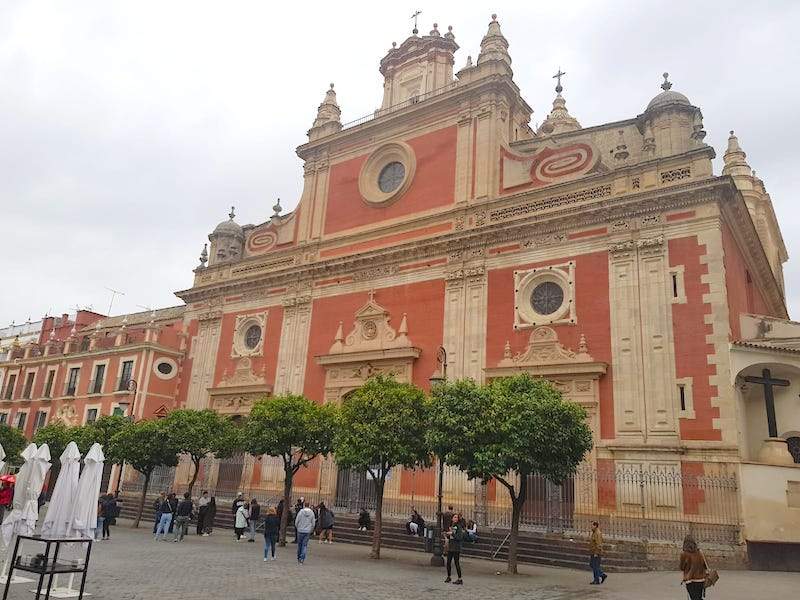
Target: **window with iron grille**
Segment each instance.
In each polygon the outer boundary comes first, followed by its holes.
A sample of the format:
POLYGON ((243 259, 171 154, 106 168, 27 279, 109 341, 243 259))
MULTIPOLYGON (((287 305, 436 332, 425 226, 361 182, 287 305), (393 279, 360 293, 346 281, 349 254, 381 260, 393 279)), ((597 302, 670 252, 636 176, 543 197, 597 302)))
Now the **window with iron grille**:
POLYGON ((76 392, 78 378, 80 370, 80 367, 74 367, 70 368, 68 378, 65 395, 70 396, 74 396, 76 392))
POLYGON ((5 400, 10 400, 13 398, 13 394, 17 376, 15 373, 9 376, 7 383, 4 396, 3 396, 5 400))
POLYGON ((23 391, 22 398, 26 399, 30 399, 34 381, 35 375, 35 371, 27 373, 24 387, 23 391))
POLYGON ((20 430, 24 430, 25 428, 26 421, 27 417, 27 413, 25 412, 19 412, 17 416, 17 429, 20 430))
POLYGON ((43 395, 44 398, 50 398, 52 395, 52 389, 54 381, 55 370, 50 370, 48 373, 44 388, 43 395))
POLYGON ((104 376, 106 365, 102 364, 98 364, 95 368, 95 372, 92 387, 92 394, 101 394, 104 381, 104 376))
POLYGON ((98 411, 99 410, 95 408, 91 408, 87 410, 86 421, 86 423, 94 423, 97 419, 98 411))
POLYGON ((124 361, 122 364, 122 370, 119 382, 118 389, 119 391, 123 391, 127 390, 131 379, 133 365, 133 361, 124 361))

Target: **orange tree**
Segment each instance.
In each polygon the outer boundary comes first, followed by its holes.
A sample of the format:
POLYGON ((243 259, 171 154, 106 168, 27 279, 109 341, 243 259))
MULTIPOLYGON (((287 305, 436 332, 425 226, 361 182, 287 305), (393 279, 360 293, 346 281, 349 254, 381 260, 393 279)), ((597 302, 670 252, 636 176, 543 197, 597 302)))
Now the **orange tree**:
POLYGON ((429 406, 424 394, 419 388, 407 383, 400 383, 389 377, 379 376, 370 379, 343 401, 340 411, 335 446, 337 466, 368 473, 375 483, 376 491, 376 513, 371 558, 380 559, 383 496, 386 479, 391 469, 397 465, 410 468, 430 465, 430 451, 427 445, 424 432, 428 422, 429 406))
POLYGON ((517 573, 517 551, 520 516, 527 496, 527 478, 536 472, 557 485, 573 474, 585 455, 592 448, 592 433, 586 422, 586 412, 581 406, 564 400, 560 392, 548 381, 525 374, 493 380, 478 393, 461 394, 461 410, 452 409, 450 426, 455 434, 446 461, 459 467, 471 478, 478 478, 485 482, 493 478, 507 489, 512 503, 512 520, 507 572, 517 573))

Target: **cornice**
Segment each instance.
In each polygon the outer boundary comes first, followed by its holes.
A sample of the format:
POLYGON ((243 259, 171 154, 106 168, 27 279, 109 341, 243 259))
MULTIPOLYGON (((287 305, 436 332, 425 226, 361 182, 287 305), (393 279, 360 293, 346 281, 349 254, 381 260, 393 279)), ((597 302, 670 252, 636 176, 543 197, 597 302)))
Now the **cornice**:
POLYGON ((157 343, 149 342, 138 342, 136 343, 82 352, 78 352, 66 354, 57 354, 46 356, 43 355, 26 359, 17 359, 0 363, 0 367, 13 368, 20 366, 29 366, 39 364, 48 364, 73 361, 89 358, 114 354, 127 354, 141 350, 145 350, 149 349, 156 350, 172 357, 179 358, 183 356, 184 352, 157 343))
POLYGON ((727 223, 737 242, 743 250, 742 254, 758 287, 764 293, 772 314, 788 319, 788 312, 783 295, 773 272, 752 218, 741 193, 736 187, 732 176, 725 175, 718 178, 725 186, 725 193, 721 199, 721 210, 723 218, 727 223))
POLYGON ((730 193, 732 182, 727 179, 713 177, 617 197, 609 197, 586 204, 571 205, 542 214, 534 212, 518 219, 485 224, 469 229, 457 230, 435 237, 349 255, 303 264, 243 279, 220 281, 178 292, 178 296, 188 304, 212 298, 279 286, 295 286, 302 283, 309 287, 314 280, 350 275, 355 271, 446 256, 451 262, 484 257, 486 248, 508 242, 528 242, 533 238, 600 224, 607 224, 622 219, 654 217, 664 212, 719 201, 724 191, 730 193))

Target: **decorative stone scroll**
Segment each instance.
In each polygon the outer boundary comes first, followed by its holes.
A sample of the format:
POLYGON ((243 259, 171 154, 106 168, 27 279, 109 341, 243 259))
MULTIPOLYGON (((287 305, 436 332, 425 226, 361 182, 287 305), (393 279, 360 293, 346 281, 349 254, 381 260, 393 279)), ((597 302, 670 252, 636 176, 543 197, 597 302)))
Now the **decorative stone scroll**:
POLYGON ((413 345, 407 336, 408 330, 407 319, 404 312, 398 331, 394 329, 390 324, 389 312, 374 301, 374 292, 370 291, 368 302, 355 313, 354 327, 347 337, 343 337, 343 322, 339 323, 334 342, 330 349, 329 354, 340 354, 346 352, 360 352, 401 348, 409 348, 413 345))

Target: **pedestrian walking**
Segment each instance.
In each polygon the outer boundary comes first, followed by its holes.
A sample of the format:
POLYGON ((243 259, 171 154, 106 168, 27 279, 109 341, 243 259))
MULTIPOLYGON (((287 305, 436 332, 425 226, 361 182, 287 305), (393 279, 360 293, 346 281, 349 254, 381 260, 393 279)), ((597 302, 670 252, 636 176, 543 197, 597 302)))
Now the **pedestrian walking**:
POLYGON ((105 495, 99 497, 98 502, 97 513, 97 517, 95 533, 95 540, 98 541, 102 538, 96 536, 101 535, 101 532, 104 532, 105 522, 105 495))
POLYGON ((188 525, 193 512, 193 502, 188 491, 183 494, 183 498, 178 505, 175 514, 175 520, 174 537, 173 542, 181 542, 183 539, 188 529, 188 525))
POLYGON ((685 584, 690 600, 701 600, 705 594, 705 584, 708 573, 707 564, 703 554, 699 549, 697 543, 691 535, 687 535, 684 540, 679 562, 680 569, 683 573, 682 583, 685 584))
POLYGON ((232 504, 232 513, 235 517, 239 507, 246 502, 244 498, 243 493, 239 492, 232 504))
POLYGON ((156 530, 158 526, 162 516, 161 507, 163 502, 166 501, 166 493, 162 491, 153 503, 154 517, 153 534, 156 535, 156 530))
POLYGON ((335 520, 334 513, 326 506, 324 502, 320 502, 318 509, 318 518, 320 531, 319 538, 320 543, 326 542, 332 545, 333 541, 333 531, 335 520))
POLYGON ((174 530, 175 520, 174 516, 179 502, 175 493, 174 492, 170 492, 167 497, 168 500, 172 509, 173 517, 169 524, 168 533, 172 534, 174 530))
POLYGON ((212 496, 209 501, 206 514, 204 520, 204 529, 203 536, 207 537, 211 535, 213 531, 214 523, 216 515, 216 502, 215 497, 212 496))
POLYGON ((264 536, 265 540, 264 553, 264 561, 276 559, 275 555, 277 542, 280 528, 280 518, 275 507, 270 507, 264 520, 264 536))
POLYGON ((447 545, 447 559, 446 564, 447 576, 444 583, 449 583, 452 581, 451 576, 451 566, 454 562, 458 578, 453 584, 458 586, 463 584, 460 562, 460 554, 465 534, 464 525, 459 514, 453 514, 451 520, 451 526, 445 534, 447 545))
POLYGON ((598 585, 604 583, 608 575, 601 569, 601 560, 603 549, 603 538, 597 521, 592 521, 591 532, 589 541, 590 559, 590 567, 593 573, 593 580, 590 584, 598 585))
POLYGON ((446 531, 450 529, 452 525, 452 521, 454 513, 453 505, 448 505, 447 509, 441 516, 441 527, 442 531, 446 531))
POLYGON ((173 519, 174 512, 169 497, 162 494, 163 499, 159 504, 158 512, 160 515, 159 522, 154 537, 157 542, 161 536, 161 539, 165 539, 173 519))
MULTIPOLYGON (((287 516, 287 522, 294 522, 296 518, 300 511, 305 506, 304 497, 301 496, 296 502, 293 508, 287 516)), ((295 537, 293 543, 296 544, 298 543, 298 533, 295 528, 295 537)))
POLYGON ((307 554, 307 548, 309 540, 315 528, 316 519, 313 510, 306 506, 299 504, 299 509, 295 518, 295 527, 297 534, 298 545, 297 550, 297 559, 299 564, 304 564, 307 554))
POLYGON ((256 498, 252 498, 250 503, 249 512, 248 525, 249 529, 248 542, 254 542, 255 540, 256 531, 260 518, 260 514, 261 508, 256 498))
POLYGON ((249 518, 248 506, 246 502, 242 502, 238 507, 235 516, 234 528, 236 541, 240 541, 244 532, 248 525, 248 516, 249 518))
POLYGON ((199 536, 205 534, 205 522, 208 511, 208 507, 210 500, 207 490, 203 490, 201 496, 198 500, 197 505, 198 511, 196 533, 199 536))
POLYGON ((111 494, 108 494, 103 497, 102 503, 103 501, 104 511, 103 509, 104 518, 102 526, 102 540, 110 540, 110 526, 116 524, 116 518, 119 514, 119 508, 115 496, 111 494))

